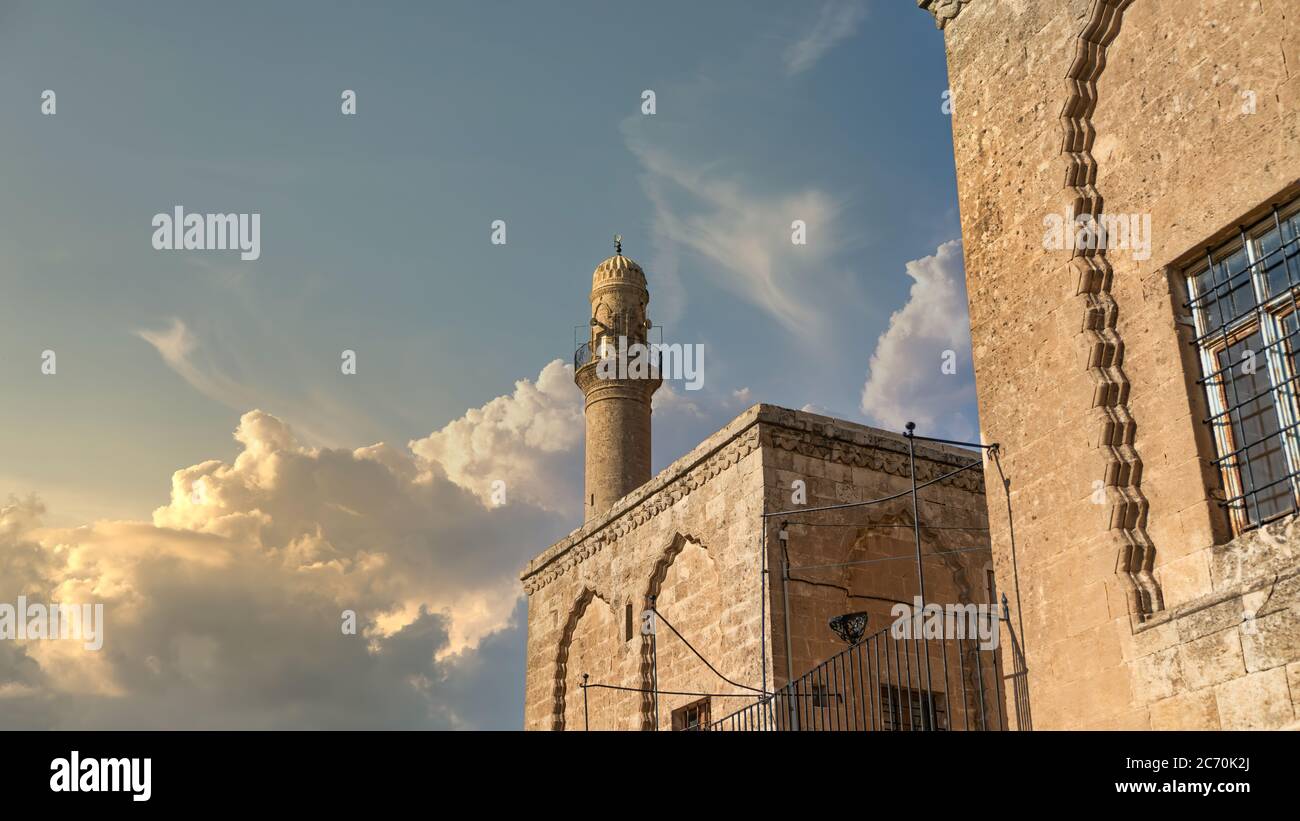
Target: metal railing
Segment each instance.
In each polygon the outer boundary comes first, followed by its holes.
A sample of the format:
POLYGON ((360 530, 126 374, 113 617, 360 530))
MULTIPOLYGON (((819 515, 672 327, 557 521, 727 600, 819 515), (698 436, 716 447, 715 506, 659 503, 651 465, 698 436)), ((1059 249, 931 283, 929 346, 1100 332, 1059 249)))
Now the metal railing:
MULTIPOLYGON (((774 730, 832 731, 1008 730, 1009 726, 1001 658, 997 647, 982 647, 978 639, 893 638, 888 627, 829 658, 780 689, 708 725, 707 730, 737 731, 774 730)), ((1012 636, 1016 672, 1004 678, 1013 678, 1018 729, 1028 729, 1023 664, 1010 622, 1005 619, 1007 604, 1003 597, 1004 626, 1012 636)))
MULTIPOLYGON (((603 344, 594 345, 590 342, 581 344, 574 352, 573 361, 575 371, 589 364, 598 362, 603 358, 616 358, 618 354, 618 346, 607 338, 603 338, 603 344)), ((651 372, 657 377, 661 367, 662 358, 659 351, 655 346, 657 343, 642 342, 637 340, 632 340, 628 342, 629 347, 634 344, 647 346, 650 352, 650 364, 651 372)))
POLYGON ((587 342, 579 346, 575 351, 573 357, 573 363, 575 371, 587 364, 597 361, 598 358, 591 342, 587 342))
POLYGON ((990 577, 986 604, 972 603, 969 586, 950 604, 926 603, 925 561, 991 550, 987 543, 939 550, 941 542, 925 548, 922 532, 988 532, 985 524, 927 523, 921 520, 920 491, 982 469, 983 458, 963 463, 960 451, 929 452, 924 456, 932 465, 918 477, 915 442, 979 449, 998 465, 998 445, 956 441, 916 435, 910 421, 906 430, 909 488, 874 499, 766 512, 761 515, 762 566, 759 665, 762 680, 757 687, 727 677, 658 611, 650 594, 647 611, 656 616, 643 642, 641 687, 589 680, 583 673, 583 727, 590 730, 588 690, 607 690, 640 694, 643 729, 660 728, 659 696, 693 696, 701 702, 696 712, 673 725, 686 730, 816 730, 873 731, 902 730, 1011 730, 1008 708, 1014 710, 1014 729, 1032 730, 1026 659, 1011 621, 1006 593, 1000 596, 1000 608, 993 606, 994 586, 990 577), (856 597, 851 588, 790 573, 857 567, 886 561, 916 561, 917 585, 910 618, 898 616, 890 627, 863 638, 867 611, 840 614, 829 619, 829 629, 850 646, 794 677, 790 584, 838 587, 851 599, 856 597), (792 564, 788 531, 790 527, 911 528, 914 554, 792 564), (732 692, 722 693, 660 686, 654 626, 659 621, 732 692), (905 505, 910 496, 910 514, 897 521, 857 522, 826 521, 826 517, 886 504, 905 505), (768 634, 768 597, 769 555, 778 561, 784 630, 768 634), (769 691, 769 651, 774 649, 783 636, 786 685, 769 691), (752 702, 714 722, 706 718, 712 698, 733 704, 752 702), (768 518, 779 520, 778 550, 768 553, 768 518), (1010 643, 1012 672, 1004 674, 1001 640, 1010 643))

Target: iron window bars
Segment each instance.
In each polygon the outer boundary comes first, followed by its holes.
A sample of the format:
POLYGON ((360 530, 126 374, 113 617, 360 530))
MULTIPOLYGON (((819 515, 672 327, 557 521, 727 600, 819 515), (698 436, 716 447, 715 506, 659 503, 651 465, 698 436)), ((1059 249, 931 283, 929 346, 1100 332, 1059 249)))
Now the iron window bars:
POLYGON ((1196 383, 1204 387, 1210 412, 1205 421, 1211 428, 1218 453, 1212 463, 1222 471, 1225 498, 1219 503, 1229 510, 1236 533, 1296 512, 1300 489, 1300 407, 1296 383, 1300 376, 1300 318, 1296 300, 1300 287, 1300 198, 1279 207, 1275 205, 1268 216, 1249 226, 1241 226, 1236 237, 1206 252, 1205 259, 1185 268, 1194 327, 1202 374, 1196 383))
POLYGON ((946 730, 946 715, 943 694, 882 684, 880 693, 883 712, 883 730, 904 730, 903 709, 908 711, 906 726, 926 730, 946 730))
POLYGON ((672 716, 673 731, 699 731, 707 729, 710 723, 710 699, 706 697, 697 700, 673 711, 672 716))

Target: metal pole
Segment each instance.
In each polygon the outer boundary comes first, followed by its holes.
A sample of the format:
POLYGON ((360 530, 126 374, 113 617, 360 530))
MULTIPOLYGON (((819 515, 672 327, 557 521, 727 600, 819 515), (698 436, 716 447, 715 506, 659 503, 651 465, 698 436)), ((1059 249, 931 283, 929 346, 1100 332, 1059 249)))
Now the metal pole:
MULTIPOLYGON (((781 544, 782 554, 782 582, 785 643, 787 675, 787 689, 794 683, 793 673, 791 631, 790 625, 789 574, 788 537, 787 522, 782 522, 778 535, 781 544)), ((800 730, 798 714, 793 703, 790 703, 791 729, 800 730)))
POLYGON ((582 676, 583 680, 582 687, 584 706, 584 731, 589 731, 589 721, 588 698, 587 692, 589 675, 585 673, 582 676))
MULTIPOLYGON (((913 511, 916 560, 918 569, 919 601, 922 615, 926 604, 919 517, 919 509, 915 465, 914 436, 915 422, 908 421, 905 436, 908 440, 912 503, 913 511)), ((929 704, 930 729, 936 729, 931 669, 928 638, 925 638, 923 643, 926 657, 926 676, 925 683, 929 704)), ((919 664, 918 666, 918 684, 919 682, 919 664)))
POLYGON ((767 566, 766 537, 766 517, 760 514, 761 526, 760 549, 760 639, 762 692, 767 694, 766 661, 766 588, 767 566))

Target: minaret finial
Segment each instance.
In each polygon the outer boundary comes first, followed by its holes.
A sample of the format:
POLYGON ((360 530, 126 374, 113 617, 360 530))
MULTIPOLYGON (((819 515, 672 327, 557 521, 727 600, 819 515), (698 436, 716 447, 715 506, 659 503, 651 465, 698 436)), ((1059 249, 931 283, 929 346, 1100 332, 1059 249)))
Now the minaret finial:
POLYGON ((621 244, 622 240, 621 234, 617 234, 614 236, 616 256, 622 256, 622 248, 621 244))

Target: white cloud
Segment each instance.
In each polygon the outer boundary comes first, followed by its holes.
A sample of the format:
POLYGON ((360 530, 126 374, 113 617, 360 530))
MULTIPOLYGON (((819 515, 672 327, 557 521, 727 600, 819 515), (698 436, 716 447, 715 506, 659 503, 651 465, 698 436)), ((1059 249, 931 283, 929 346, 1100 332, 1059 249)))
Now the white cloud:
POLYGON ((163 330, 135 330, 134 334, 154 347, 163 359, 165 364, 179 375, 193 388, 209 398, 233 409, 246 408, 254 404, 252 394, 243 385, 227 376, 201 356, 196 359, 200 346, 198 340, 183 321, 172 317, 169 327, 163 330))
POLYGON ((867 12, 860 0, 830 0, 823 4, 811 29, 801 38, 787 48, 782 57, 787 73, 791 75, 799 74, 811 68, 827 53, 839 43, 853 36, 867 12))
MULTIPOLYGON (((104 648, 96 653, 73 641, 0 641, 0 728, 434 728, 518 726, 521 714, 526 610, 517 575, 524 563, 569 530, 574 516, 555 512, 580 501, 582 403, 568 367, 556 360, 539 374, 404 449, 380 443, 354 449, 308 445, 286 421, 258 409, 243 414, 233 436, 241 449, 232 461, 212 459, 174 471, 169 498, 147 521, 104 520, 72 527, 48 525, 44 506, 36 497, 0 503, 0 602, 31 601, 104 604, 104 648), (488 479, 507 481, 508 504, 493 506, 488 479), (360 635, 342 635, 342 611, 355 610, 360 635)), ((662 432, 699 442, 695 427, 715 427, 722 409, 670 393, 662 432)), ((175 325, 150 343, 181 364, 195 349, 182 328, 175 325)), ((750 399, 744 389, 726 395, 725 405, 750 399)))
POLYGON ((699 402, 695 401, 690 393, 678 391, 670 384, 664 383, 655 393, 652 398, 652 407, 654 411, 660 414, 682 413, 695 418, 702 418, 706 415, 699 402))
MULTIPOLYGON (((98 653, 66 641, 0 641, 0 727, 410 727, 517 726, 521 709, 524 612, 517 572, 526 561, 568 530, 568 519, 528 503, 526 489, 545 460, 571 458, 581 437, 580 405, 559 388, 570 378, 558 362, 543 370, 536 383, 521 379, 511 396, 497 398, 407 450, 379 444, 349 450, 309 446, 283 420, 262 411, 245 412, 234 435, 242 448, 234 461, 210 460, 174 472, 169 500, 147 522, 106 520, 76 527, 48 527, 42 504, 35 498, 0 504, 0 601, 103 602, 106 640, 98 653), (520 488, 504 507, 486 505, 472 486, 478 465, 495 465, 520 488), (343 609, 355 610, 362 635, 345 637, 340 628, 343 609)), ((156 341, 161 351, 186 356, 185 335, 174 328, 156 341)))
POLYGON ((557 359, 546 365, 535 381, 519 380, 512 395, 498 397, 426 437, 409 443, 412 451, 424 459, 438 463, 452 482, 469 490, 486 503, 491 503, 494 481, 502 480, 508 499, 517 499, 555 512, 581 513, 582 478, 572 453, 580 447, 584 436, 583 399, 573 380, 573 367, 557 359))
MULTIPOLYGON (((719 285, 764 311, 789 333, 811 342, 818 334, 818 284, 825 284, 831 253, 848 237, 841 236, 837 222, 840 205, 826 194, 815 189, 767 195, 735 179, 722 177, 705 166, 691 164, 643 138, 641 118, 624 122, 625 141, 644 168, 641 183, 653 205, 653 235, 671 271, 676 269, 676 248, 686 249, 711 263, 702 273, 719 275, 719 285), (807 245, 794 245, 791 240, 793 220, 802 220, 807 226, 807 245)), ((669 282, 670 295, 681 284, 669 282)))
POLYGON ((133 334, 151 345, 161 357, 164 363, 199 393, 231 410, 242 411, 250 407, 272 405, 275 412, 294 419, 296 431, 312 442, 337 446, 352 441, 359 431, 373 431, 372 419, 340 403, 331 392, 303 385, 297 393, 283 390, 284 385, 253 385, 232 377, 219 363, 217 353, 226 356, 222 361, 233 365, 236 373, 244 372, 246 363, 240 353, 229 346, 216 350, 204 345, 197 334, 180 318, 172 318, 167 328, 159 330, 137 329, 133 334))
POLYGON ((963 266, 960 241, 954 240, 940 245, 934 255, 906 263, 906 273, 913 281, 907 303, 891 315, 889 325, 879 338, 869 364, 869 373, 863 389, 861 407, 872 423, 891 430, 901 430, 906 421, 916 421, 921 433, 941 431, 957 437, 972 437, 976 431, 964 411, 975 398, 969 334, 969 318, 963 280, 963 266), (956 373, 943 373, 944 360, 952 361, 956 373))

